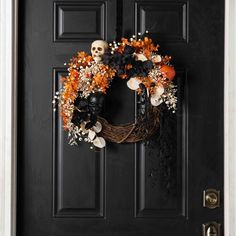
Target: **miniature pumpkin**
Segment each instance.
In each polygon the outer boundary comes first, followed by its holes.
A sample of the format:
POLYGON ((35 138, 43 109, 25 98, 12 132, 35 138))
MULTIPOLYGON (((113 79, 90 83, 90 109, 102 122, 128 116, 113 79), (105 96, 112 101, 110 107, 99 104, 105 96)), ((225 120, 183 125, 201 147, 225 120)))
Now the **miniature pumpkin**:
POLYGON ((163 74, 164 72, 164 76, 170 80, 173 80, 174 76, 175 78, 176 73, 173 67, 171 66, 165 65, 160 68, 162 69, 160 69, 163 74))

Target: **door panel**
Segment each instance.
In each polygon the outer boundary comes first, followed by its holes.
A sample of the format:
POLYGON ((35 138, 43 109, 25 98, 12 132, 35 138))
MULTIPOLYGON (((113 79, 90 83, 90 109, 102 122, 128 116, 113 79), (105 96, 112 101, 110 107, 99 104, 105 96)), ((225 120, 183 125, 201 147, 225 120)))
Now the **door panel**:
MULTIPOLYGON (((211 221, 223 222, 223 195, 219 209, 210 210, 202 207, 202 191, 208 188, 215 188, 223 192, 223 100, 224 4, 223 0, 212 3, 206 0, 174 1, 126 0, 86 0, 62 1, 44 0, 38 1, 26 0, 20 4, 19 17, 19 91, 18 154, 18 202, 17 235, 28 236, 70 236, 75 235, 94 236, 98 235, 117 236, 134 236, 152 235, 169 236, 174 234, 196 236, 201 235, 202 224, 211 221), (67 73, 65 64, 76 51, 90 51, 90 45, 93 40, 101 38, 110 41, 122 36, 128 37, 148 29, 151 37, 160 44, 160 53, 173 56, 173 63, 177 72, 175 82, 178 86, 178 109, 175 115, 162 108, 160 129, 154 137, 148 141, 135 144, 120 144, 108 143, 104 150, 97 152, 90 150, 88 145, 69 146, 67 134, 62 130, 62 122, 57 111, 53 113, 51 102, 53 94, 62 86, 61 77, 67 73)), ((112 123, 118 124, 134 121, 138 97, 127 88, 125 81, 115 78, 107 94, 103 114, 112 123)))
MULTIPOLYGON (((156 151, 151 154, 158 155, 153 166, 153 159, 147 157, 148 148, 141 149, 138 153, 145 156, 139 160, 138 168, 139 172, 138 177, 143 176, 144 181, 138 184, 142 194, 139 198, 144 199, 148 197, 149 205, 152 201, 150 196, 154 196, 155 205, 168 206, 161 198, 165 191, 160 191, 151 190, 149 181, 150 166, 154 168, 158 166, 157 161, 164 157, 169 169, 165 173, 173 173, 172 180, 176 180, 171 188, 175 196, 174 201, 180 201, 176 209, 181 209, 178 214, 186 217, 181 219, 185 226, 196 230, 191 234, 201 235, 200 222, 209 221, 212 217, 217 221, 223 221, 223 200, 220 208, 212 211, 203 208, 201 196, 202 190, 212 187, 223 190, 223 104, 223 65, 224 31, 223 18, 224 1, 218 1, 214 8, 209 1, 164 1, 132 0, 123 2, 123 34, 135 33, 149 31, 149 35, 156 41, 161 43, 160 51, 172 55, 174 64, 177 70, 185 71, 181 74, 177 74, 177 79, 179 94, 178 98, 179 104, 175 127, 171 127, 171 121, 165 126, 165 118, 162 124, 165 136, 168 128, 172 129, 166 143, 168 146, 166 154, 160 150, 165 147, 164 141, 165 137, 161 140, 161 146, 155 145, 156 151)), ((156 222, 161 225, 173 216, 168 209, 157 208, 154 212, 152 208, 145 214, 153 216, 158 215, 164 220, 156 222)), ((158 176, 160 182, 158 188, 165 182, 166 176, 162 179, 158 176)), ((171 190, 164 199, 171 199, 171 190)), ((155 175, 151 170, 151 180, 155 175)), ((182 225, 178 232, 180 235, 182 225)), ((161 170, 160 166, 156 172, 161 170)))
POLYGON ((186 80, 186 72, 182 71, 177 71, 176 81, 179 90, 177 96, 179 100, 177 114, 175 115, 171 114, 168 110, 163 109, 160 119, 160 128, 158 133, 150 140, 148 144, 142 143, 138 143, 136 146, 136 154, 135 156, 136 164, 135 168, 136 172, 135 178, 136 188, 136 206, 135 213, 136 217, 143 217, 147 218, 154 217, 175 217, 179 218, 187 217, 187 197, 186 193, 187 187, 187 175, 188 169, 186 143, 186 126, 187 114, 186 112, 187 104, 185 100, 186 80))
POLYGON ((104 39, 107 38, 107 23, 107 9, 110 13, 110 9, 107 1, 103 2, 97 1, 90 2, 82 1, 59 1, 54 3, 54 42, 75 42, 73 41, 81 42, 85 41, 86 42, 100 38, 104 39))
POLYGON ((182 2, 174 1, 170 2, 166 1, 161 2, 161 1, 146 2, 144 1, 136 1, 134 4, 135 10, 134 12, 136 20, 135 21, 135 28, 136 32, 144 32, 148 29, 151 36, 158 38, 158 42, 164 41, 165 42, 171 42, 186 43, 188 40, 188 1, 180 1, 182 2))
MULTIPOLYGON (((104 157, 105 153, 104 151, 98 152, 91 152, 87 145, 83 145, 83 142, 79 147, 68 145, 68 138, 62 127, 63 127, 63 122, 59 115, 58 109, 54 114, 53 123, 53 182, 53 207, 54 207, 53 211, 54 217, 104 217, 104 205, 105 201, 104 188, 105 184, 104 167, 104 157)), ((54 68, 53 74, 54 80, 54 93, 60 89, 62 84, 62 76, 66 76, 66 69, 54 68)))

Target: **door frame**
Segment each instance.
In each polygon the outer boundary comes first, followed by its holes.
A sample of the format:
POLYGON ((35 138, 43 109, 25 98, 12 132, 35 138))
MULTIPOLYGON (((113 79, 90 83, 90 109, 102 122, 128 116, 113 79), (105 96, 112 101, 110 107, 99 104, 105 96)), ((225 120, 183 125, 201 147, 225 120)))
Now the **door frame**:
MULTIPOLYGON (((17 159, 16 151, 17 143, 17 89, 18 31, 17 18, 18 20, 18 0, 0 0, 0 91, 0 236, 16 236, 16 207, 17 167, 16 169, 17 159)), ((224 228, 225 232, 225 236, 232 236, 236 235, 236 102, 236 79, 235 81, 236 68, 234 64, 236 60, 236 4, 234 0, 225 0, 225 50, 224 99, 224 166, 224 203, 225 207, 224 211, 225 219, 224 228)))
POLYGON ((235 78, 236 70, 235 64, 236 60, 236 4, 235 0, 225 0, 225 51, 224 74, 224 208, 224 214, 225 222, 224 224, 225 236, 232 236, 236 235, 236 101, 236 82, 235 78))
POLYGON ((16 152, 17 142, 16 138, 17 122, 17 59, 18 57, 17 52, 18 32, 17 28, 18 10, 18 0, 0 0, 0 75, 0 236, 16 236, 16 190, 17 186, 16 179, 16 165, 17 161, 16 152))

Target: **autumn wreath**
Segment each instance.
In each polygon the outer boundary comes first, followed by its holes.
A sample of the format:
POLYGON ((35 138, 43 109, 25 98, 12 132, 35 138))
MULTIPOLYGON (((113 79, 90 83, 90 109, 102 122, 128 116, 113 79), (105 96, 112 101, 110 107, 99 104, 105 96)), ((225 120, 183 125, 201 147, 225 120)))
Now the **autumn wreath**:
POLYGON ((91 150, 95 147, 102 148, 106 145, 106 140, 117 143, 134 142, 140 141, 146 139, 154 134, 157 130, 159 126, 159 105, 163 103, 174 113, 176 108, 177 99, 175 95, 177 89, 172 81, 175 75, 175 71, 170 62, 171 57, 167 56, 161 56, 158 52, 158 45, 155 45, 150 38, 145 35, 138 34, 138 36, 133 35, 131 39, 122 38, 120 42, 113 41, 109 44, 102 40, 97 40, 92 43, 91 48, 91 55, 84 52, 79 52, 72 58, 68 64, 68 75, 63 80, 63 84, 62 89, 55 93, 53 102, 55 111, 58 105, 63 122, 64 129, 68 131, 69 141, 70 145, 77 144, 82 140, 91 144, 91 150), (115 125, 111 124, 104 118, 100 116, 106 93, 115 77, 127 80, 127 86, 138 93, 139 97, 137 118, 134 123, 115 125))

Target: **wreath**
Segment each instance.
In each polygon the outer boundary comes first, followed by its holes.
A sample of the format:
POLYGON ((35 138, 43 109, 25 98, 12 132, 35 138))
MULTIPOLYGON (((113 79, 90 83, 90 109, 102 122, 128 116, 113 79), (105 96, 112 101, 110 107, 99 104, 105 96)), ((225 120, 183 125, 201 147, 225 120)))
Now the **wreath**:
POLYGON ((122 38, 120 42, 113 41, 112 43, 108 43, 102 40, 97 40, 92 43, 91 48, 91 55, 84 52, 79 52, 72 58, 68 64, 68 75, 62 78, 63 82, 62 88, 56 92, 53 101, 55 112, 58 105, 63 122, 63 127, 68 132, 69 144, 76 145, 82 141, 90 143, 90 148, 101 148, 105 147, 107 141, 118 143, 138 142, 146 139, 150 137, 156 132, 159 127, 159 114, 160 110, 159 105, 163 103, 175 114, 176 109, 177 97, 175 96, 177 89, 172 81, 175 76, 175 71, 173 67, 170 63, 171 56, 161 56, 158 52, 159 45, 154 44, 151 38, 145 35, 139 33, 137 38, 134 34, 131 39, 122 38), (121 124, 117 125, 111 124, 101 115, 105 95, 115 77, 126 80, 128 88, 137 92, 139 100, 138 102, 137 117, 134 123, 121 124))

